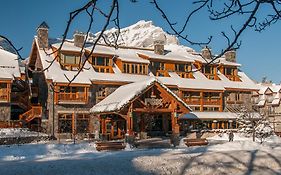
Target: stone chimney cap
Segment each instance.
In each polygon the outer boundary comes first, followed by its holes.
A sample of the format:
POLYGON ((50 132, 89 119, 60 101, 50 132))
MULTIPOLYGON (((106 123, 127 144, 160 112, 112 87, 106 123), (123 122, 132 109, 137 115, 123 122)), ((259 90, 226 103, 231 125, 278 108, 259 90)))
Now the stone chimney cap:
POLYGON ((74 35, 87 35, 83 32, 79 32, 77 29, 74 33, 74 35))
POLYGON ((44 21, 37 27, 37 30, 41 28, 42 29, 49 29, 49 28, 48 24, 44 21))

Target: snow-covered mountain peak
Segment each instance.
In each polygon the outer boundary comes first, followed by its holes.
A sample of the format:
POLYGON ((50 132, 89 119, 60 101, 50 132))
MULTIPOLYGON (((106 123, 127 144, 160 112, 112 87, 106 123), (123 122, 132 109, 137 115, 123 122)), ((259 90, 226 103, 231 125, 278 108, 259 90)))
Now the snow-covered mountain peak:
MULTIPOLYGON (((120 31, 120 35, 118 39, 118 44, 125 46, 136 47, 143 47, 147 48, 152 47, 155 40, 163 40, 165 44, 173 44, 178 45, 179 43, 178 39, 175 36, 167 34, 163 29, 154 25, 152 21, 146 21, 142 20, 130 26, 121 29, 120 31)), ((105 35, 107 40, 113 42, 116 37, 116 35, 118 31, 115 27, 104 32, 104 36, 105 35)), ((100 33, 98 33, 94 35, 96 36, 100 33)))

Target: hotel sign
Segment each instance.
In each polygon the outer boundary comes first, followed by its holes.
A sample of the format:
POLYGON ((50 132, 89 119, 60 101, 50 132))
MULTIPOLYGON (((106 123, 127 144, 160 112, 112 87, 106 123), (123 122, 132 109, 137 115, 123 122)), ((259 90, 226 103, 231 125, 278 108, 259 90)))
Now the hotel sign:
POLYGON ((150 106, 158 106, 162 104, 162 99, 150 98, 145 98, 145 105, 150 106))

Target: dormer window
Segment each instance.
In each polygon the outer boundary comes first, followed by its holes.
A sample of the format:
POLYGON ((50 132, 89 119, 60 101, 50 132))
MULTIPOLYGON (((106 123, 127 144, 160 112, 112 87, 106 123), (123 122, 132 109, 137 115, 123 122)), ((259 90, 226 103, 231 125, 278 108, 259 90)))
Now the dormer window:
POLYGON ((191 71, 191 64, 175 64, 175 70, 180 77, 185 78, 194 78, 191 71))
POLYGON ((71 53, 61 53, 60 56, 60 63, 63 69, 70 70, 77 70, 79 68, 80 60, 80 56, 79 54, 71 53))
POLYGON ((92 57, 92 64, 95 66, 109 66, 110 58, 108 57, 104 57, 99 56, 95 57, 92 57))
POLYGON ((234 69, 232 68, 225 68, 225 75, 234 75, 234 69))
POLYGON ((112 67, 112 61, 111 57, 107 56, 99 55, 94 55, 89 61, 92 65, 94 69, 96 72, 111 73, 113 72, 112 67))
POLYGON ((225 67, 223 71, 224 71, 224 74, 229 80, 234 81, 241 81, 238 75, 238 69, 235 67, 225 67))
POLYGON ((212 65, 206 65, 204 66, 203 66, 202 70, 201 70, 208 79, 215 80, 220 80, 218 76, 217 75, 217 67, 212 65))
POLYGON ((162 77, 169 77, 168 70, 170 68, 165 69, 165 63, 162 62, 152 61, 151 60, 150 69, 154 75, 162 77))
POLYGON ((129 63, 123 63, 123 73, 138 74, 144 74, 144 75, 148 74, 148 68, 146 67, 149 67, 145 64, 129 63))

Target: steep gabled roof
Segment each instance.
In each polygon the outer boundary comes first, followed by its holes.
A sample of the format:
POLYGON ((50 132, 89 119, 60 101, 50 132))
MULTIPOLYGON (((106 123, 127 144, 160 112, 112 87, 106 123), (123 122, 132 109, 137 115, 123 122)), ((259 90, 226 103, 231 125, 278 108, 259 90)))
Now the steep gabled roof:
POLYGON ((41 28, 45 29, 49 29, 49 28, 48 24, 44 21, 37 27, 37 30, 41 28))
POLYGON ((0 66, 0 78, 5 79, 13 79, 15 77, 20 77, 20 72, 19 65, 18 56, 5 50, 1 49, 0 50, 0 61, 1 59, 0 66))
POLYGON ((125 85, 122 86, 117 89, 111 94, 103 100, 95 105, 91 108, 90 112, 95 113, 117 112, 121 110, 134 99, 142 94, 145 90, 151 86, 156 83, 160 85, 162 87, 180 103, 189 110, 191 111, 191 110, 188 105, 175 94, 168 88, 165 85, 155 78, 152 77, 144 81, 142 81, 125 85))

